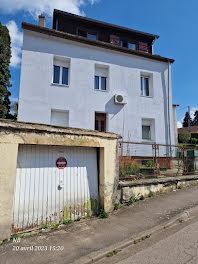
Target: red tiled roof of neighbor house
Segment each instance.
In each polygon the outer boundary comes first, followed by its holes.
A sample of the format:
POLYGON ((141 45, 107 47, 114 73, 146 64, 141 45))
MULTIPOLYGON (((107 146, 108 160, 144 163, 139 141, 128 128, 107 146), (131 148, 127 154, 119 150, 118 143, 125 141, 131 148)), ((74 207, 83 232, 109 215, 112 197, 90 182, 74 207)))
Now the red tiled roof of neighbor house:
MULTIPOLYGON (((189 130, 189 128, 188 127, 184 127, 182 128, 178 128, 178 134, 185 133, 183 132, 188 132, 189 130)), ((198 125, 196 126, 191 126, 190 129, 190 133, 198 133, 198 125)))

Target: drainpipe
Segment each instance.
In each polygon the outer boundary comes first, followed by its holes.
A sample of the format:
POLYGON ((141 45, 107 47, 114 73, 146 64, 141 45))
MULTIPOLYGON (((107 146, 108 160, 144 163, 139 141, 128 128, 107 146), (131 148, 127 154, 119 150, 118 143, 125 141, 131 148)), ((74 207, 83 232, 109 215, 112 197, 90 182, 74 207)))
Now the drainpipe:
POLYGON ((168 59, 168 126, 169 140, 170 150, 169 148, 170 153, 170 157, 172 157, 172 150, 171 143, 172 145, 171 138, 171 134, 170 119, 170 62, 168 59))

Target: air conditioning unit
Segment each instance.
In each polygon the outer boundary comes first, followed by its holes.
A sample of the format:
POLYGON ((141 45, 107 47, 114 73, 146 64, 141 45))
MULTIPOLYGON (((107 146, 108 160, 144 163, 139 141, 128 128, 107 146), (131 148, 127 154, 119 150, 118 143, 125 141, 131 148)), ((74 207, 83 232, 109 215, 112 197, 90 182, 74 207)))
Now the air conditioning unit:
POLYGON ((126 96, 120 95, 121 94, 116 94, 114 98, 115 100, 115 104, 119 104, 122 105, 127 104, 126 96))

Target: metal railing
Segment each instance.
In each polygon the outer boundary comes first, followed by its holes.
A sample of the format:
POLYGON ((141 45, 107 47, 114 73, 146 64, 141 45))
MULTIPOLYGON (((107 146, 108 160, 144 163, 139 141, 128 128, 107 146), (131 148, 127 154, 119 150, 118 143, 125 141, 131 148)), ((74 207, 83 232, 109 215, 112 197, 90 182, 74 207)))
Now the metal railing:
POLYGON ((192 146, 181 146, 161 144, 148 143, 136 142, 131 142, 121 141, 119 144, 119 167, 120 179, 133 179, 154 177, 171 176, 183 175, 194 174, 198 174, 198 147, 192 146))

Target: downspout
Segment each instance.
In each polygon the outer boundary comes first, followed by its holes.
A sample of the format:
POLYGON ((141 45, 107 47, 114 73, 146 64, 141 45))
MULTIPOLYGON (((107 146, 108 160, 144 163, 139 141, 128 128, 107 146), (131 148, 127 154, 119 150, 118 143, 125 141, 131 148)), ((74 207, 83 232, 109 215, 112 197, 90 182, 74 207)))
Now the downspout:
POLYGON ((171 143, 172 145, 171 138, 171 134, 170 119, 170 62, 168 59, 168 126, 169 140, 169 144, 170 150, 169 148, 170 153, 170 157, 172 157, 172 150, 171 143))

